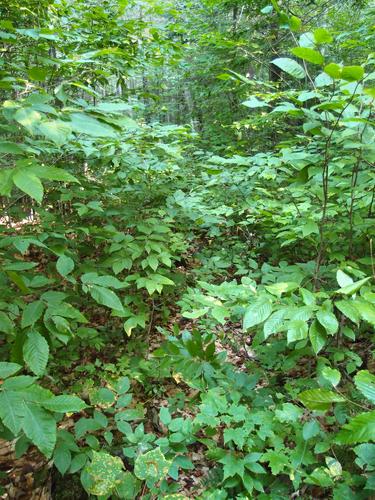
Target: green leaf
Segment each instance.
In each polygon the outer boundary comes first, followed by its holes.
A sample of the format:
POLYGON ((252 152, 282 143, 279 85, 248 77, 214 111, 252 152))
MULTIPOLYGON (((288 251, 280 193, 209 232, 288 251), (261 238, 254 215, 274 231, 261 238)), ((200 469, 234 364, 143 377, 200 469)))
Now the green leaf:
POLYGON ((54 452, 53 457, 53 463, 58 470, 63 476, 68 470, 71 465, 72 459, 71 453, 67 445, 63 443, 62 445, 57 446, 54 452))
POLYGON ((358 81, 362 79, 364 75, 364 69, 360 66, 343 66, 341 74, 341 78, 347 81, 353 82, 354 81, 358 81))
POLYGON ((362 319, 372 325, 375 326, 375 305, 367 301, 360 299, 356 299, 353 303, 355 307, 359 313, 362 319))
POLYGON ((264 324, 263 330, 264 334, 264 339, 266 340, 270 335, 274 334, 279 333, 284 324, 285 312, 286 311, 282 309, 280 310, 275 312, 268 318, 264 324))
POLYGON ((7 333, 5 334, 10 334, 14 331, 14 327, 13 323, 5 312, 1 311, 0 312, 0 332, 7 333))
POLYGON ((76 178, 68 172, 61 168, 53 167, 45 165, 33 165, 29 170, 38 177, 48 180, 53 181, 69 182, 80 183, 76 178))
POLYGON ((344 425, 342 429, 337 435, 335 441, 340 444, 351 444, 362 443, 375 440, 375 410, 360 414, 355 417, 348 423, 344 425))
POLYGON ((299 284, 295 282, 283 282, 279 283, 276 283, 271 285, 265 286, 265 289, 270 293, 280 298, 283 294, 291 292, 299 288, 299 284))
POLYGON ((314 38, 316 43, 318 44, 322 44, 329 43, 333 41, 333 38, 331 34, 327 29, 323 28, 317 28, 314 32, 314 38))
POLYGON ((324 411, 329 409, 332 403, 339 403, 347 401, 343 397, 332 391, 324 389, 312 389, 303 392, 299 394, 299 399, 308 409, 313 410, 320 410, 324 411))
POLYGON ((298 320, 293 320, 289 322, 288 326, 287 335, 287 342, 289 343, 293 342, 307 338, 308 334, 308 325, 306 321, 300 320, 296 319, 298 320))
POLYGON ((58 120, 42 121, 38 126, 38 132, 43 135, 59 146, 66 144, 69 140, 72 134, 72 129, 69 123, 58 120))
POLYGON ((243 329, 246 330, 263 322, 269 317, 272 312, 272 305, 271 301, 267 298, 260 298, 251 305, 246 309, 243 321, 243 329))
POLYGON ((105 452, 101 451, 100 452, 92 451, 92 460, 86 466, 84 470, 90 477, 90 483, 86 489, 92 495, 101 497, 110 495, 118 483, 123 471, 123 462, 119 457, 115 457, 105 452))
POLYGON ((266 107, 270 105, 267 103, 258 99, 254 96, 253 96, 249 99, 245 101, 241 104, 252 109, 257 108, 266 107))
POLYGON ((46 368, 48 362, 49 352, 49 347, 48 343, 44 337, 39 333, 35 331, 28 332, 26 340, 23 346, 23 353, 24 359, 26 363, 31 370, 35 375, 39 376, 43 374, 46 368))
POLYGON ((327 335, 325 330, 320 323, 316 320, 314 320, 311 325, 309 331, 309 336, 312 347, 316 355, 323 349, 326 343, 327 339, 327 335))
POLYGON ((13 181, 16 186, 22 191, 40 203, 42 202, 44 192, 42 183, 39 178, 32 173, 27 170, 17 170, 13 177, 13 181))
POLYGON ((112 138, 116 137, 115 130, 110 126, 93 117, 88 114, 82 113, 73 113, 71 116, 71 126, 74 132, 82 134, 89 135, 93 137, 101 137, 112 138))
POLYGON ((138 478, 142 480, 146 480, 154 483, 164 478, 168 473, 170 467, 172 463, 172 461, 167 460, 161 451, 159 447, 144 454, 138 456, 135 461, 134 473, 138 478))
POLYGON ((276 409, 275 411, 275 415, 277 419, 281 422, 297 422, 301 418, 303 414, 303 410, 297 406, 293 404, 289 403, 283 403, 281 411, 280 409, 276 409))
POLYGON ((45 307, 42 301, 38 300, 30 303, 26 306, 23 312, 21 322, 21 326, 23 329, 32 326, 39 320, 43 313, 45 307))
POLYGON ((325 366, 322 370, 322 375, 332 386, 336 387, 339 383, 341 379, 341 375, 339 371, 337 369, 333 369, 327 366, 325 366))
POLYGON ((337 290, 336 293, 338 293, 346 295, 352 295, 358 291, 361 287, 371 279, 372 278, 368 277, 356 282, 348 285, 337 290))
POLYGON ((342 300, 344 301, 341 301, 335 302, 335 306, 340 312, 354 323, 358 325, 360 321, 361 317, 359 312, 355 306, 353 302, 348 300, 346 301, 342 300))
POLYGON ((8 390, 4 390, 0 392, 0 418, 2 422, 15 436, 18 435, 21 429, 24 415, 24 403, 21 395, 15 391, 8 390))
POLYGON ((41 82, 45 80, 48 74, 48 70, 46 68, 38 67, 33 67, 29 69, 28 70, 28 77, 30 80, 37 81, 41 82))
POLYGON ((224 465, 224 480, 228 478, 233 476, 238 475, 242 478, 244 475, 244 461, 241 457, 236 457, 234 453, 227 453, 223 458, 219 460, 219 464, 220 463, 224 465))
POLYGON ((338 270, 336 274, 336 278, 338 283, 340 287, 344 287, 350 285, 354 282, 352 278, 341 270, 338 270))
POLYGON ((375 405, 375 376, 366 370, 360 370, 354 378, 355 384, 358 390, 370 401, 375 405))
POLYGON ((89 287, 89 291, 94 300, 98 303, 105 306, 118 311, 123 311, 123 306, 119 298, 113 291, 106 288, 95 285, 89 287))
POLYGON ((45 408, 53 412, 62 413, 70 413, 79 412, 87 407, 87 406, 83 400, 76 396, 68 395, 59 395, 47 400, 42 404, 45 408))
POLYGON ((47 458, 50 458, 54 449, 56 441, 56 422, 52 416, 38 406, 34 405, 25 405, 25 416, 23 422, 22 427, 26 435, 31 441, 47 458))
POLYGON ((339 325, 339 324, 336 317, 332 312, 322 308, 318 311, 316 315, 317 319, 319 322, 325 329, 329 335, 333 335, 338 331, 339 325))
POLYGON ((303 435, 303 439, 306 441, 315 437, 320 434, 320 428, 318 423, 315 419, 310 421, 306 422, 303 427, 302 433, 303 435))
POLYGON ((305 47, 296 47, 291 50, 291 51, 294 55, 304 60, 314 64, 321 65, 324 63, 324 57, 317 51, 313 49, 305 47))
POLYGON ((289 466, 289 460, 287 456, 283 453, 270 450, 263 454, 261 458, 261 462, 268 462, 271 469, 272 475, 277 476, 283 471, 285 467, 289 466))
POLYGON ((340 79, 342 74, 342 67, 337 64, 333 63, 330 63, 324 67, 324 72, 332 78, 335 79, 340 79))
POLYGON ((296 78, 300 79, 305 78, 306 75, 304 70, 301 65, 294 60, 289 58, 277 58, 272 61, 272 63, 290 75, 296 78))
POLYGON ((15 374, 22 369, 22 366, 16 363, 6 362, 0 362, 0 379, 5 379, 15 374))
POLYGON ((63 255, 61 255, 58 259, 56 263, 56 268, 57 270, 61 276, 65 277, 73 271, 75 265, 73 259, 67 256, 63 255))

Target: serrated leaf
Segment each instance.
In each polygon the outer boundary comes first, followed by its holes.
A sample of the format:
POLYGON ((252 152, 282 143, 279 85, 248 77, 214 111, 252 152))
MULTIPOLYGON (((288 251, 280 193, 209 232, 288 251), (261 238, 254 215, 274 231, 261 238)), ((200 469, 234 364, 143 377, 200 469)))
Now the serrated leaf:
POLYGON ((329 335, 333 335, 338 331, 339 325, 339 324, 336 317, 332 312, 325 309, 321 309, 317 312, 316 317, 319 322, 325 329, 329 335))
POLYGON ((367 301, 360 299, 356 299, 353 303, 353 304, 359 313, 362 319, 372 325, 375 326, 375 305, 367 301))
POLYGON ((294 60, 289 58, 277 58, 272 61, 272 63, 281 69, 285 72, 294 77, 300 79, 305 78, 306 75, 304 70, 302 66, 294 60))
POLYGON ((172 462, 166 459, 159 447, 144 454, 138 456, 136 460, 135 459, 134 473, 139 479, 143 480, 147 480, 152 482, 156 482, 162 479, 167 475, 172 462))
POLYGON ((345 424, 336 437, 335 441, 340 444, 351 444, 362 443, 375 440, 375 409, 374 411, 363 413, 358 415, 352 419, 349 423, 345 424))
POLYGON ((269 317, 272 312, 272 305, 271 301, 267 298, 260 298, 251 305, 246 309, 243 321, 243 329, 246 330, 263 322, 269 317))
POLYGON ((2 422, 14 435, 18 435, 21 429, 24 415, 24 403, 21 395, 15 391, 8 390, 4 390, 0 392, 0 418, 2 422))
POLYGON ((13 322, 11 321, 9 317, 5 312, 1 311, 0 312, 0 332, 7 333, 5 334, 10 334, 13 332, 14 328, 13 322))
POLYGON ((332 386, 336 387, 339 383, 341 379, 341 375, 339 371, 337 369, 333 369, 327 366, 325 366, 322 370, 322 375, 332 386))
POLYGON ((335 302, 335 306, 339 309, 340 312, 354 323, 358 325, 360 321, 361 317, 359 312, 355 306, 353 302, 353 301, 344 300, 342 301, 335 302))
POLYGON ((324 63, 324 57, 318 51, 311 48, 303 47, 296 47, 292 49, 291 48, 291 52, 298 57, 304 60, 314 64, 321 65, 324 63))
POLYGON ((299 399, 308 409, 313 410, 320 410, 324 411, 329 409, 332 403, 339 403, 347 401, 343 397, 332 391, 324 389, 312 389, 303 392, 299 394, 299 399))
POLYGON ((278 333, 282 327, 284 323, 285 314, 285 310, 281 309, 281 310, 275 312, 268 318, 264 324, 263 330, 264 334, 264 339, 266 340, 270 335, 278 333))
POLYGON ((116 310, 121 311, 123 310, 123 306, 119 298, 113 291, 103 287, 96 285, 92 285, 89 289, 90 294, 97 303, 104 305, 110 308, 116 310))
POLYGON ((372 278, 368 277, 341 288, 336 291, 336 293, 338 293, 346 295, 352 295, 358 291, 361 287, 371 279, 372 278))
POLYGON ((360 370, 354 378, 355 384, 359 391, 370 401, 375 405, 375 376, 366 370, 360 370))
POLYGON ((75 266, 73 259, 67 256, 63 255, 61 255, 58 259, 56 263, 56 268, 58 272, 61 276, 65 277, 72 272, 75 266))
POLYGON ((327 335, 325 330, 320 323, 316 320, 314 320, 311 325, 309 331, 309 336, 312 347, 316 355, 323 349, 326 344, 327 339, 327 335))
POLYGON ((22 366, 16 363, 6 362, 0 362, 0 379, 4 379, 9 377, 15 374, 22 369, 22 366))
POLYGON ((296 319, 298 320, 293 320, 289 322, 288 326, 287 335, 287 339, 288 343, 294 342, 300 340, 307 338, 308 334, 308 325, 306 321, 300 320, 296 319))
POLYGON ((23 353, 24 359, 26 363, 30 369, 35 375, 39 376, 43 374, 46 368, 48 362, 49 352, 49 347, 48 343, 44 337, 39 333, 35 331, 28 332, 26 340, 23 346, 23 353))
POLYGON ((16 186, 22 191, 32 198, 41 203, 43 198, 44 191, 43 186, 39 178, 34 174, 26 170, 18 170, 13 176, 13 181, 16 186))
POLYGON ((25 414, 22 427, 26 435, 31 441, 47 458, 51 457, 56 441, 56 423, 53 417, 40 407, 35 405, 25 405, 25 414))
POLYGON ((26 328, 32 326, 39 320, 43 313, 45 307, 42 301, 38 300, 30 303, 26 306, 23 312, 21 322, 21 327, 26 328))
POLYGON ((83 400, 76 396, 68 395, 59 395, 47 400, 42 404, 45 408, 51 411, 59 413, 68 413, 79 412, 87 407, 87 406, 83 400))

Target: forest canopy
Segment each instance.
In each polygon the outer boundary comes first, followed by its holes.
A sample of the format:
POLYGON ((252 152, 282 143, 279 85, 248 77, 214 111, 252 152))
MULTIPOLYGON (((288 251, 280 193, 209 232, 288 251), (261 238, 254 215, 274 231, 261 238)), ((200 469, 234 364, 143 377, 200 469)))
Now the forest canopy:
POLYGON ((375 2, 360 0, 0 0, 0 492, 2 498, 105 499, 198 499, 203 500, 372 499, 375 494, 375 126, 375 2))

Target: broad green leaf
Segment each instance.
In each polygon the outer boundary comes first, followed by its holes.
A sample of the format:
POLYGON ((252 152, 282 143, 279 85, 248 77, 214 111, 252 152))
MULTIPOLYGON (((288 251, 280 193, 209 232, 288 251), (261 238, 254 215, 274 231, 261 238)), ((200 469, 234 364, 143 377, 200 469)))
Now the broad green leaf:
POLYGON ((7 314, 5 312, 1 311, 0 312, 0 332, 6 333, 7 334, 11 334, 14 330, 14 325, 7 314))
POLYGON ((332 78, 335 79, 340 79, 342 74, 342 67, 337 64, 333 63, 330 63, 324 67, 324 72, 332 78))
POLYGON ((374 326, 375 326, 375 305, 367 301, 361 299, 357 299, 352 302, 363 320, 374 326))
POLYGON ((341 379, 341 375, 339 371, 337 369, 333 369, 327 366, 325 366, 322 370, 322 376, 334 387, 336 387, 339 383, 341 379))
POLYGON ((72 129, 69 123, 58 120, 51 120, 49 121, 42 121, 38 126, 38 132, 55 143, 56 145, 61 146, 67 143, 70 138, 72 134, 72 129))
POLYGON ((337 290, 336 293, 339 293, 345 295, 352 295, 358 291, 361 287, 371 279, 372 278, 368 277, 361 280, 345 286, 337 290))
POLYGON ((96 285, 92 285, 89 289, 90 294, 96 302, 100 304, 108 307, 115 310, 121 311, 123 310, 123 306, 119 298, 112 290, 96 285))
POLYGON ((23 354, 25 362, 33 373, 38 376, 42 375, 45 371, 48 362, 49 352, 49 347, 48 343, 44 337, 39 333, 35 331, 28 332, 26 340, 23 346, 23 354))
POLYGON ((336 317, 332 312, 322 308, 318 311, 316 315, 317 319, 319 322, 326 330, 329 335, 333 335, 338 331, 339 325, 339 324, 336 317))
POLYGON ((303 429, 302 431, 304 440, 306 441, 315 437, 320 434, 320 428, 319 423, 315 420, 310 420, 304 424, 303 429))
POLYGON ((297 319, 289 322, 288 326, 287 335, 287 339, 288 343, 289 343, 305 339, 308 335, 308 326, 307 322, 302 320, 297 319))
POLYGON ((40 67, 31 67, 28 71, 28 77, 30 80, 37 81, 41 82, 45 80, 48 74, 48 69, 40 67))
POLYGON ((74 132, 87 135, 94 137, 103 137, 112 138, 116 137, 115 129, 108 125, 93 117, 88 114, 82 113, 73 113, 71 116, 71 120, 70 124, 74 132))
POLYGON ((72 175, 68 172, 60 168, 44 165, 39 165, 37 164, 32 166, 29 170, 33 173, 38 177, 48 180, 52 181, 71 182, 79 183, 79 181, 72 175))
POLYGON ((60 395, 52 398, 46 401, 43 405, 48 410, 59 413, 70 413, 79 412, 87 406, 83 400, 76 396, 66 395, 60 395))
POLYGON ((346 401, 343 397, 336 393, 332 391, 324 389, 312 389, 303 392, 299 394, 299 399, 308 409, 313 410, 318 410, 325 411, 329 409, 332 403, 341 403, 346 401))
POLYGON ((21 108, 14 114, 14 119, 32 133, 36 130, 41 120, 42 116, 39 112, 29 107, 30 108, 21 108))
POLYGON ((306 75, 304 70, 302 66, 296 61, 292 59, 288 58, 277 58, 272 61, 272 63, 281 69, 288 74, 296 78, 300 79, 305 78, 306 75))
POLYGON ((75 265, 73 259, 67 256, 63 255, 61 255, 58 259, 56 263, 56 268, 57 270, 61 276, 65 277, 73 271, 75 265))
POLYGON ((314 38, 316 43, 318 44, 322 44, 329 43, 333 41, 333 38, 331 34, 327 29, 323 28, 317 28, 314 32, 314 38))
POLYGON ((342 288, 353 284, 353 279, 341 270, 338 270, 336 276, 337 281, 340 287, 342 287, 342 288))
POLYGON ((61 443, 63 444, 58 445, 55 450, 53 456, 53 463, 58 470, 63 476, 67 472, 70 467, 72 459, 71 451, 65 443, 61 443))
POLYGON ((16 363, 6 362, 0 362, 0 379, 4 379, 9 377, 15 374, 22 369, 22 366, 16 363))
POLYGON ((276 409, 275 411, 275 415, 277 419, 281 422, 297 422, 302 417, 303 413, 303 409, 302 409, 295 405, 290 403, 285 403, 282 405, 282 409, 276 409))
POLYGON ((309 62, 314 64, 321 65, 324 63, 324 57, 316 50, 310 48, 304 47, 296 47, 291 50, 293 54, 302 59, 309 62))
POLYGON ((265 102, 260 100, 254 96, 253 96, 249 98, 251 99, 245 100, 247 101, 242 102, 242 106, 243 105, 250 108, 257 108, 266 107, 270 105, 265 102))
POLYGON ((271 301, 267 298, 259 298, 251 305, 246 309, 243 321, 243 329, 246 330, 263 322, 269 317, 272 312, 272 305, 271 301))
POLYGON ((375 440, 375 409, 374 411, 359 414, 347 423, 343 427, 337 435, 335 441, 340 444, 350 444, 363 443, 375 440))
POLYGON ((282 309, 280 310, 275 312, 268 318, 264 324, 263 330, 264 334, 264 339, 266 340, 270 335, 274 334, 279 333, 284 324, 285 312, 286 311, 282 309))
POLYGON ((103 451, 97 452, 92 450, 92 459, 86 466, 84 470, 90 477, 91 481, 89 487, 86 487, 88 492, 92 495, 99 496, 99 497, 108 496, 115 488, 118 483, 124 468, 122 460, 118 457, 113 456, 103 451))
POLYGON ((161 452, 160 448, 157 448, 148 452, 138 456, 136 460, 135 459, 134 473, 138 478, 142 480, 146 480, 152 482, 156 482, 162 479, 167 475, 172 462, 166 459, 162 452, 161 452))
POLYGON ((360 66, 343 66, 341 74, 341 78, 347 81, 353 82, 354 81, 358 81, 362 79, 364 75, 364 69, 360 66))
POLYGON ((26 328, 32 326, 39 320, 43 313, 45 306, 41 299, 27 304, 22 314, 21 325, 22 328, 26 328))
POLYGON ((345 316, 351 321, 356 324, 359 324, 361 317, 359 312, 355 306, 353 301, 347 300, 341 300, 343 301, 339 301, 335 302, 335 307, 345 316))
POLYGON ((276 297, 281 297, 282 295, 283 294, 291 292, 299 288, 299 284, 294 282, 282 282, 280 283, 276 283, 271 285, 265 286, 266 290, 273 295, 278 296, 276 297))
POLYGON ((25 169, 26 170, 17 170, 13 177, 13 181, 16 186, 22 191, 40 203, 42 202, 44 192, 42 183, 38 177, 34 174, 25 169))
POLYGON ((24 404, 25 412, 25 416, 22 425, 22 427, 26 435, 37 448, 49 459, 52 455, 56 441, 56 423, 53 417, 47 412, 38 406, 34 405, 28 405, 24 404))
POLYGON ((312 347, 316 355, 323 349, 326 344, 327 339, 327 335, 325 330, 320 323, 315 319, 311 324, 309 331, 309 336, 312 347))
POLYGON ((0 392, 0 418, 2 422, 14 435, 18 435, 21 429, 24 415, 25 414, 24 405, 22 397, 18 392, 9 390, 4 390, 0 392))
POLYGON ((354 378, 355 384, 359 391, 370 401, 375 405, 375 375, 371 374, 368 370, 360 370, 354 378))

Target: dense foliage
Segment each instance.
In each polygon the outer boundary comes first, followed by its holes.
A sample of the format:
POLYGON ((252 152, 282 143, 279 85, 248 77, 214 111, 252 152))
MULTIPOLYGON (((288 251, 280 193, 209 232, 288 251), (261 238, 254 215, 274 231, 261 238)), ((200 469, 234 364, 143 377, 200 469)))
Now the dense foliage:
MULTIPOLYGON (((14 499, 16 461, 37 453, 45 471, 53 463, 52 498, 278 499, 298 498, 369 499, 375 494, 375 242, 374 104, 375 98, 375 5, 372 1, 154 0, 7 0, 0 3, 0 128, 0 447, 12 442, 16 448, 0 474, 3 493, 14 499)), ((28 484, 33 489, 47 480, 39 471, 28 484)))

